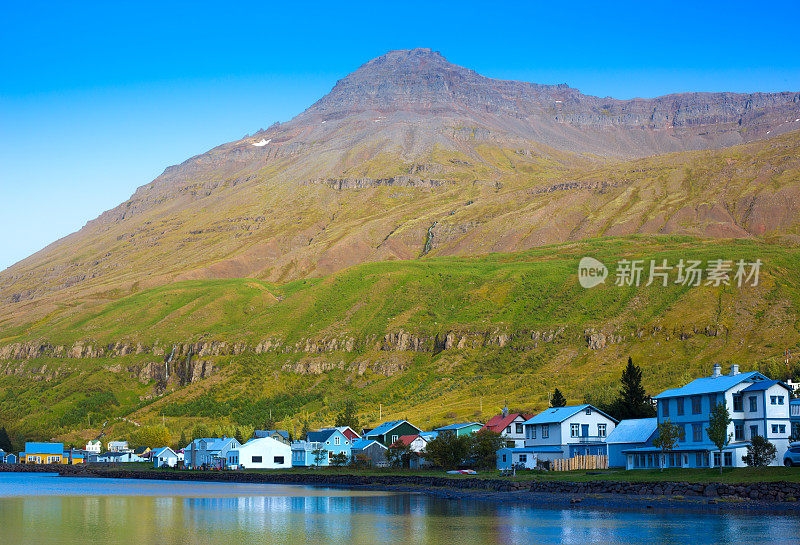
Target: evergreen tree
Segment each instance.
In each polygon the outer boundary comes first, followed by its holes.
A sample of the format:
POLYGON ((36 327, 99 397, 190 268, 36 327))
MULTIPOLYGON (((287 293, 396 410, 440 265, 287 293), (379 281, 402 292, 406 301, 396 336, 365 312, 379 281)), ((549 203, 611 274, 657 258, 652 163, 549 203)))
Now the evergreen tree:
POLYGON ((618 414, 612 415, 619 419, 629 419, 655 417, 656 413, 654 408, 650 402, 642 383, 642 373, 640 368, 632 363, 632 359, 629 357, 627 366, 623 371, 621 378, 621 388, 619 396, 615 404, 614 411, 618 414))
POLYGON ((244 444, 245 442, 244 438, 240 429, 240 428, 237 427, 235 431, 235 438, 240 444, 244 444))
POLYGON ((182 430, 180 438, 180 442, 178 446, 176 447, 179 449, 184 448, 188 446, 189 442, 186 436, 185 430, 182 430))
POLYGON ((566 406, 567 401, 563 395, 557 387, 553 392, 550 403, 551 407, 562 407, 566 406))
POLYGON ((301 432, 301 440, 307 440, 308 435, 311 430, 309 424, 307 420, 303 420, 303 426, 301 432))
POLYGON ((11 453, 13 451, 13 447, 9 436, 5 427, 1 427, 0 430, 0 449, 7 453, 11 453))

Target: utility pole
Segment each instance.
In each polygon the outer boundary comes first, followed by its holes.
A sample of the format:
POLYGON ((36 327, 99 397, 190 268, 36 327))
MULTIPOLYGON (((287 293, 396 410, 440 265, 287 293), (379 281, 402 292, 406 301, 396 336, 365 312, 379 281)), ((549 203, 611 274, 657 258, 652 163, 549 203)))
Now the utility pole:
POLYGON ((382 420, 382 404, 379 403, 379 422, 383 421, 382 420))

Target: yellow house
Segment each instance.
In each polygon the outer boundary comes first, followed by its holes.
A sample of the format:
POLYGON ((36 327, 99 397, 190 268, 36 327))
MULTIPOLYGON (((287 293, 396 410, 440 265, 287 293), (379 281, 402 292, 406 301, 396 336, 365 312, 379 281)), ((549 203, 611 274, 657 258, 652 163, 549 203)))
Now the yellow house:
POLYGON ((25 447, 25 452, 20 453, 20 463, 31 464, 57 464, 68 463, 69 458, 64 456, 64 449, 62 443, 30 443, 26 442, 25 447))

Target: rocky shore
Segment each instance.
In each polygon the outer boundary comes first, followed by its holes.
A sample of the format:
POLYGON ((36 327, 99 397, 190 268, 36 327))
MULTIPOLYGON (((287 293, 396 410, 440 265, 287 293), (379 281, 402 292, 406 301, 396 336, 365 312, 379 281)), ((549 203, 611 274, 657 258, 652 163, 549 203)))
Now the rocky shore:
POLYGON ((86 466, 0 464, 0 472, 51 472, 68 477, 141 479, 181 481, 279 484, 415 492, 453 499, 486 501, 517 502, 552 508, 567 506, 616 509, 676 509, 778 511, 800 513, 800 483, 776 482, 739 483, 641 482, 598 480, 586 482, 550 480, 534 480, 455 478, 426 475, 365 475, 327 472, 311 473, 290 472, 202 471, 131 469, 116 467, 86 466))

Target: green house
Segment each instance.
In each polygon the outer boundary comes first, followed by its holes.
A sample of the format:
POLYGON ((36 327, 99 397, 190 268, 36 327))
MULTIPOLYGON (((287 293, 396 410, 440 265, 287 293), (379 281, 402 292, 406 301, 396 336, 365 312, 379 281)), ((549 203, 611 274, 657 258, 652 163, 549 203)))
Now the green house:
POLYGON ((477 433, 483 426, 483 424, 474 422, 472 423, 459 423, 437 428, 435 431, 442 435, 454 434, 458 437, 477 433))
POLYGON ((399 421, 392 421, 383 423, 366 434, 364 438, 377 441, 387 447, 387 448, 396 442, 402 435, 418 435, 422 430, 404 420, 399 421))

